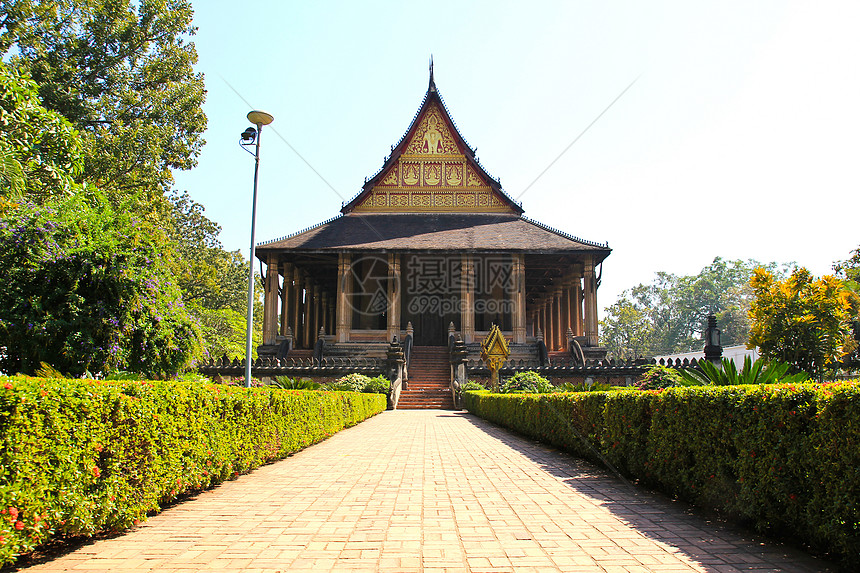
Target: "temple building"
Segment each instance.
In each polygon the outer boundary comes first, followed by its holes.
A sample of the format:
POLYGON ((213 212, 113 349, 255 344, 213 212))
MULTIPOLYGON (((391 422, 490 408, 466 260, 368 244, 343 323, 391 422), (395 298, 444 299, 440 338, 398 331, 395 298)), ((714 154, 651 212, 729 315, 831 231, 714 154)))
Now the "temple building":
POLYGON ((365 182, 361 191, 341 208, 341 215, 297 233, 256 246, 257 257, 266 264, 262 355, 304 351, 323 339, 329 356, 381 356, 392 339, 403 340, 409 332, 415 346, 447 346, 451 335, 460 337, 477 357, 480 342, 495 323, 510 343, 512 357, 535 357, 541 338, 550 351, 566 351, 572 338, 591 356, 603 357, 598 346, 597 293, 603 261, 610 253, 609 245, 586 241, 524 217, 522 208, 481 165, 455 125, 436 86, 431 68, 429 86, 416 116, 379 171, 365 182))

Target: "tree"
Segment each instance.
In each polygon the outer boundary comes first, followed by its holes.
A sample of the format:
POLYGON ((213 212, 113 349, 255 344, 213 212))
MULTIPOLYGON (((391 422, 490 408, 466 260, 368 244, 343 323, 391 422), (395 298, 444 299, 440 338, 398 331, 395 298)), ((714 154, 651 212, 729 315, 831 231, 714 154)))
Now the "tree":
POLYGON ((860 293, 860 246, 849 253, 851 256, 846 260, 837 262, 833 265, 835 276, 843 280, 846 287, 856 292, 860 293))
POLYGON ((203 142, 206 119, 202 109, 205 94, 202 75, 192 71, 198 55, 189 39, 194 33, 191 3, 187 0, 55 0, 51 2, 11 0, 0 6, 0 45, 12 67, 34 79, 44 107, 67 118, 80 133, 84 144, 84 168, 79 180, 86 180, 111 194, 115 205, 131 206, 146 216, 161 207, 172 182, 171 169, 188 169, 194 166, 203 142))
MULTIPOLYGON (((170 239, 178 256, 173 270, 189 310, 202 329, 204 348, 204 355, 215 359, 223 357, 243 359, 245 355, 248 263, 238 251, 225 251, 218 239, 221 227, 204 215, 204 207, 190 198, 187 193, 171 195, 171 208, 168 213, 170 239)), ((254 348, 262 341, 262 304, 258 298, 255 302, 253 337, 256 341, 254 348)), ((256 293, 262 292, 262 284, 257 276, 256 293)))
POLYGON ((7 207, 26 196, 32 200, 41 201, 53 195, 70 194, 75 184, 75 177, 81 174, 83 168, 82 141, 73 126, 61 115, 42 106, 38 96, 38 85, 0 61, 0 195, 7 207))
POLYGON ((170 196, 170 207, 165 216, 168 235, 178 256, 175 272, 186 302, 212 309, 228 308, 242 313, 246 312, 248 263, 238 251, 225 251, 218 237, 222 227, 205 216, 205 207, 191 199, 187 192, 170 196))
POLYGON ((852 349, 851 325, 860 310, 860 297, 846 288, 842 281, 832 276, 826 276, 816 279, 804 268, 798 268, 786 279, 778 280, 767 270, 757 268, 751 282, 755 297, 750 310, 752 325, 749 344, 759 347, 763 358, 769 361, 787 362, 799 370, 822 379, 825 369, 834 367, 843 355, 852 349))
POLYGON ((626 359, 643 357, 649 353, 654 344, 654 325, 647 315, 646 311, 628 298, 627 294, 623 293, 613 305, 606 309, 606 318, 600 323, 601 329, 601 342, 613 357, 626 359))
MULTIPOLYGON (((846 260, 837 262, 833 266, 836 277, 842 279, 846 288, 860 295, 860 247, 859 247, 850 252, 851 256, 846 260)), ((853 334, 853 351, 849 346, 843 349, 846 353, 843 364, 847 369, 855 370, 860 368, 860 319, 854 321, 852 326, 853 334)))
MULTIPOLYGON (((704 346, 703 336, 707 323, 707 316, 713 312, 717 317, 722 333, 722 344, 726 346, 746 343, 749 330, 748 310, 753 297, 752 290, 748 283, 754 269, 762 265, 755 261, 727 261, 718 257, 696 275, 680 276, 659 271, 651 284, 640 284, 622 293, 618 301, 606 310, 606 317, 601 323, 601 343, 609 349, 614 357, 649 356, 699 350, 704 346)), ((774 272, 780 272, 774 262, 766 266, 774 272)))
POLYGON ((41 205, 24 202, 0 220, 0 302, 0 346, 4 346, 0 366, 6 373, 33 373, 43 361, 71 375, 128 370, 155 376, 169 376, 190 365, 199 347, 199 333, 182 302, 180 292, 171 275, 160 232, 131 213, 113 210, 94 189, 73 196, 50 199, 41 205))

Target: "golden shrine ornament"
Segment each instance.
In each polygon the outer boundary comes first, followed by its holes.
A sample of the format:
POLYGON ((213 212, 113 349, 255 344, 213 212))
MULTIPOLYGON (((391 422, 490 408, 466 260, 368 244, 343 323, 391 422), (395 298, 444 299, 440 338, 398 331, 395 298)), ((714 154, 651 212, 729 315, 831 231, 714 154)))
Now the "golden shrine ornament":
POLYGON ((481 344, 481 358, 491 372, 490 389, 495 392, 499 392, 499 379, 498 372, 510 354, 509 346, 498 326, 499 325, 493 324, 487 336, 481 344))

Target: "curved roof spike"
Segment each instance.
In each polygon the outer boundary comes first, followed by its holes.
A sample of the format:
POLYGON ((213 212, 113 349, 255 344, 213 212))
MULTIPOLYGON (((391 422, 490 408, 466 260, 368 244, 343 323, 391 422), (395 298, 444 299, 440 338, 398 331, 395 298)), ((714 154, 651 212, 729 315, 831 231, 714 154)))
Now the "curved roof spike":
POLYGON ((434 73, 433 62, 433 57, 432 52, 430 56, 429 69, 429 80, 428 91, 435 91, 434 73))

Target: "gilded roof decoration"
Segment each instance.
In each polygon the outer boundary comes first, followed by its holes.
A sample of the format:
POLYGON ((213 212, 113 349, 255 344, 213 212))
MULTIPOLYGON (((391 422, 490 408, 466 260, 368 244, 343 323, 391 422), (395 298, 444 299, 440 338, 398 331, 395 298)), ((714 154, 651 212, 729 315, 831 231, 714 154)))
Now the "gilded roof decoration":
POLYGON ((448 153, 453 154, 460 154, 449 129, 442 118, 438 104, 434 104, 428 110, 406 149, 405 154, 420 154, 439 155, 448 153))
POLYGON ((365 184, 363 191, 342 208, 343 213, 428 213, 432 212, 473 213, 502 213, 521 214, 522 210, 481 167, 453 123, 432 81, 421 108, 406 134, 392 151, 380 172, 365 184))

